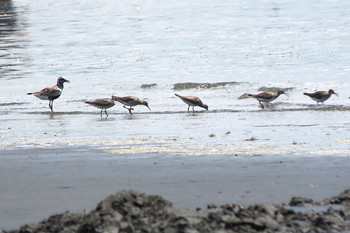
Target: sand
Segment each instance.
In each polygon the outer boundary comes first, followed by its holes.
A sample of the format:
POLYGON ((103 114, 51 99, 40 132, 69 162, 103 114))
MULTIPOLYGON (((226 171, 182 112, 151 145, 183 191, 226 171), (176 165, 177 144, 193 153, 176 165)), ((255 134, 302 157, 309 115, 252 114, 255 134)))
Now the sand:
MULTIPOLYGON (((17 229, 23 225, 40 221, 56 213, 71 212, 59 216, 70 216, 79 219, 72 229, 76 229, 87 223, 86 227, 90 227, 89 223, 84 220, 96 211, 96 204, 109 195, 124 190, 133 190, 140 193, 132 193, 132 197, 141 195, 144 199, 150 195, 161 195, 162 202, 171 203, 171 208, 180 209, 182 213, 188 211, 197 219, 199 214, 200 221, 208 222, 207 206, 216 207, 223 205, 221 209, 213 209, 220 218, 232 218, 240 208, 245 211, 250 208, 258 208, 260 212, 276 211, 282 214, 284 210, 284 204, 288 204, 292 197, 303 197, 318 201, 337 195, 349 187, 349 161, 347 156, 248 156, 233 155, 207 156, 156 155, 152 156, 134 155, 115 156, 100 150, 80 148, 58 149, 23 149, 1 152, 0 174, 1 178, 0 183, 1 188, 0 193, 0 229, 6 230, 17 229), (87 214, 83 214, 85 208, 95 210, 87 214), (263 203, 267 205, 255 207, 254 205, 263 203), (223 212, 228 211, 228 217, 223 212)), ((347 210, 343 210, 343 216, 331 210, 333 217, 339 220, 338 230, 346 229, 343 217, 347 215, 347 210), (333 214, 339 215, 341 219, 333 216, 333 214)), ((179 225, 187 224, 188 218, 185 214, 186 220, 167 219, 171 222, 171 229, 180 221, 179 225)), ((119 226, 127 229, 131 222, 126 222, 119 226)), ((212 221, 219 226, 221 220, 213 217, 212 221)), ((190 220, 189 229, 197 229, 190 220)), ((170 230, 166 232, 177 232, 176 230, 170 230)))

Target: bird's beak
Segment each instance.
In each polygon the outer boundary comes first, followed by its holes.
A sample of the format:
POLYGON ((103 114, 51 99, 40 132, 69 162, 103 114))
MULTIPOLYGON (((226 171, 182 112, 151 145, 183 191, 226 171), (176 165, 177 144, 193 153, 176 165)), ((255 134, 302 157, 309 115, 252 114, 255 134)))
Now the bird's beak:
POLYGON ((64 82, 71 83, 69 82, 71 81, 67 80, 64 82))
POLYGON ((149 109, 151 111, 150 107, 148 106, 147 106, 149 109))
POLYGON ((288 93, 284 93, 285 95, 289 97, 290 95, 288 93))
POLYGON ((338 97, 339 97, 339 94, 337 93, 333 93, 338 97))

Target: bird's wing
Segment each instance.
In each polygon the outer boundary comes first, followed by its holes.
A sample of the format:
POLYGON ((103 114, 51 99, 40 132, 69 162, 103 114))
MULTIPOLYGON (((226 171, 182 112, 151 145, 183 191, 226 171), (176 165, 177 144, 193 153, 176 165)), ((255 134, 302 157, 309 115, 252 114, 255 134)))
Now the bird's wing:
POLYGON ((185 100, 186 100, 186 101, 196 105, 203 105, 201 99, 199 97, 191 96, 187 96, 182 98, 185 100))
POLYGON ((195 96, 183 96, 176 94, 175 95, 177 96, 186 103, 193 106, 199 105, 197 106, 202 106, 203 104, 200 98, 195 96))
POLYGON ((326 95, 328 94, 324 91, 316 91, 318 92, 310 93, 304 93, 308 96, 316 99, 322 99, 324 95, 326 95))
POLYGON ((109 99, 97 99, 99 100, 91 101, 85 101, 85 103, 90 104, 97 104, 103 106, 109 106, 111 104, 111 100, 109 99))
POLYGON ((264 92, 254 95, 253 96, 253 97, 258 98, 269 99, 275 96, 274 93, 268 92, 264 92))
POLYGON ((38 94, 48 96, 58 96, 60 95, 62 91, 59 87, 55 86, 51 86, 53 87, 48 87, 43 89, 39 92, 38 93, 38 94))
POLYGON ((131 103, 135 101, 139 101, 140 100, 136 97, 132 96, 128 96, 124 97, 115 97, 117 101, 124 103, 131 103))

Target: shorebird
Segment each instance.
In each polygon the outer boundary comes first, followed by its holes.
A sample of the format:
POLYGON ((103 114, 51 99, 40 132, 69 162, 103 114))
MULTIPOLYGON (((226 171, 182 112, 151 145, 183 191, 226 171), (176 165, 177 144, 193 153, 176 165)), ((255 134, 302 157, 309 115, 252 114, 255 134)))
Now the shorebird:
POLYGON ((192 110, 194 113, 194 107, 197 106, 201 107, 207 110, 208 110, 208 105, 204 104, 203 103, 199 97, 191 96, 183 96, 176 94, 174 94, 178 97, 184 102, 187 104, 188 104, 188 113, 189 111, 190 106, 192 106, 192 110))
POLYGON ((319 91, 312 93, 304 93, 304 95, 306 95, 310 97, 312 99, 317 102, 317 106, 319 102, 322 102, 323 105, 325 103, 323 102, 330 98, 332 94, 336 94, 334 95, 339 96, 333 89, 328 90, 330 91, 319 91))
POLYGON ((112 96, 112 99, 121 103, 122 103, 124 108, 128 109, 129 112, 132 116, 132 111, 130 111, 135 109, 131 108, 132 107, 138 105, 145 105, 151 111, 150 107, 148 106, 148 102, 146 101, 140 100, 139 98, 132 96, 120 97, 116 96, 112 96), (129 106, 129 108, 125 107, 128 106, 129 106))
POLYGON ((113 98, 109 99, 99 99, 92 101, 85 101, 85 103, 93 106, 97 108, 101 109, 101 119, 102 117, 102 111, 105 110, 105 113, 108 118, 107 110, 106 112, 106 110, 114 106, 115 104, 115 102, 113 98))
POLYGON ((281 90, 278 90, 278 92, 264 92, 257 94, 248 94, 248 96, 252 97, 259 101, 259 102, 263 109, 264 109, 264 105, 261 103, 264 102, 266 103, 266 107, 268 107, 268 103, 274 100, 280 96, 282 94, 284 94, 288 96, 288 94, 281 90))
POLYGON ((70 81, 61 76, 60 76, 57 81, 57 85, 45 88, 40 91, 35 92, 31 93, 27 93, 27 95, 33 95, 38 98, 42 100, 49 100, 49 106, 51 110, 52 113, 53 111, 53 101, 58 98, 59 98, 62 93, 63 89, 63 83, 65 82, 69 83, 70 81))

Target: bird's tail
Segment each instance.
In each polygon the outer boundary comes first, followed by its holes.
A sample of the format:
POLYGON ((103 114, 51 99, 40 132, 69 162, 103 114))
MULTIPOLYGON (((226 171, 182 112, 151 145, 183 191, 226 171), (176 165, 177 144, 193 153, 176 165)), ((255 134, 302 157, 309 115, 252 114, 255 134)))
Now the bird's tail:
POLYGON ((181 96, 175 93, 175 96, 180 97, 181 97, 181 96))
POLYGON ((32 95, 34 93, 27 93, 27 95, 32 95))
POLYGON ((252 97, 254 95, 252 94, 247 94, 247 96, 252 97))
POLYGON ((305 95, 309 96, 311 94, 309 93, 302 93, 305 95))

